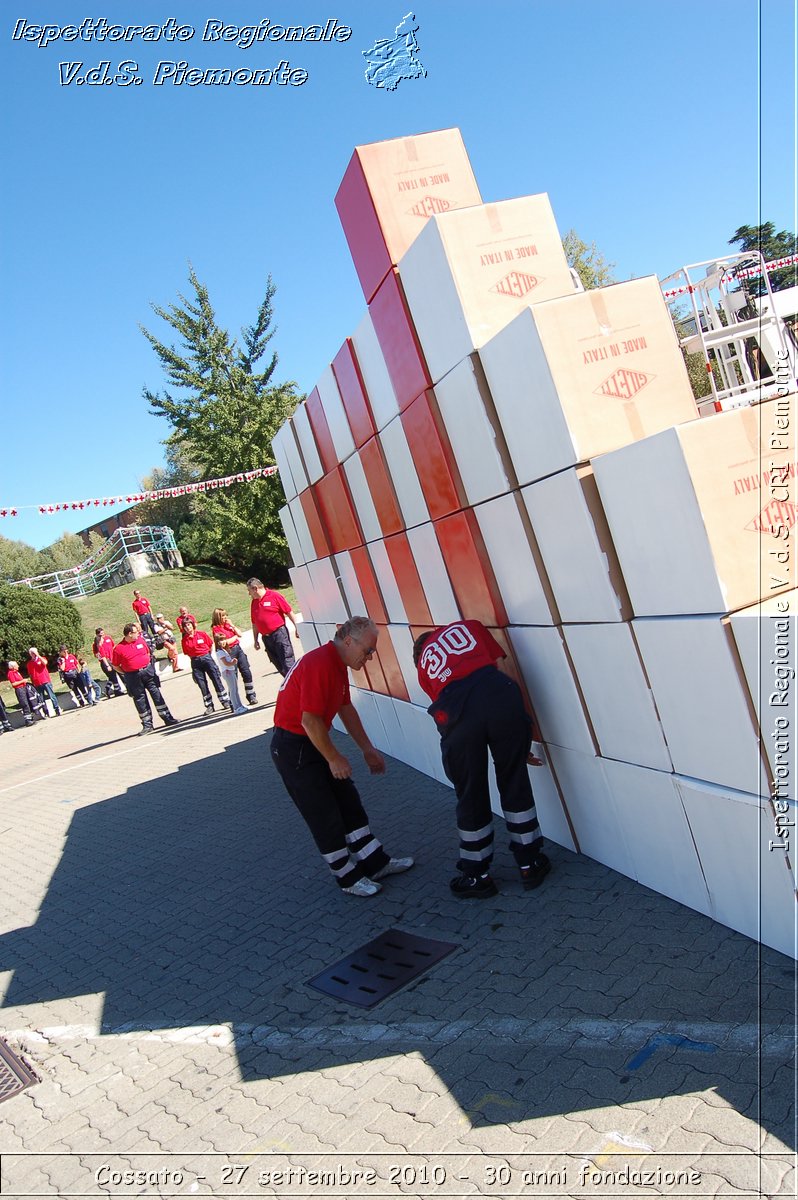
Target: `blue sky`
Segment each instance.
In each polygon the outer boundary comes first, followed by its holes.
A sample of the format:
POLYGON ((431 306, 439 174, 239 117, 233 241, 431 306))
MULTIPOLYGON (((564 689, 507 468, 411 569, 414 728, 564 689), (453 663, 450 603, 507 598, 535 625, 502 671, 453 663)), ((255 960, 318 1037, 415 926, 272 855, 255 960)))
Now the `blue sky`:
POLYGON ((572 227, 616 264, 616 278, 669 273, 682 265, 723 255, 737 226, 771 219, 778 228, 795 229, 795 0, 540 0, 416 0, 420 57, 428 76, 384 92, 365 83, 363 50, 392 32, 411 7, 409 0, 382 0, 271 4, 119 0, 100 11, 67 0, 33 5, 23 1, 0 20, 0 49, 6 118, 1 138, 7 180, 0 201, 2 237, 2 389, 7 437, 0 482, 0 508, 16 505, 21 515, 0 521, 0 534, 42 547, 87 518, 41 517, 34 506, 132 491, 161 459, 166 424, 149 414, 141 392, 164 385, 155 357, 139 330, 140 322, 164 334, 149 305, 172 303, 186 287, 189 260, 209 289, 221 322, 235 332, 253 319, 269 272, 276 284, 278 375, 309 391, 366 308, 332 200, 355 145, 459 125, 485 201, 548 191, 561 234, 572 227), (74 25, 105 12, 113 24, 163 24, 169 17, 196 30, 188 41, 116 43, 12 40, 16 23, 74 25), (157 62, 183 59, 192 67, 275 67, 282 57, 309 77, 298 87, 152 86, 157 62), (255 25, 266 16, 274 24, 323 24, 333 16, 354 30, 346 43, 259 43, 248 49, 201 39, 206 20, 255 25), (59 85, 59 62, 117 63, 136 60, 143 83, 130 87, 59 85))

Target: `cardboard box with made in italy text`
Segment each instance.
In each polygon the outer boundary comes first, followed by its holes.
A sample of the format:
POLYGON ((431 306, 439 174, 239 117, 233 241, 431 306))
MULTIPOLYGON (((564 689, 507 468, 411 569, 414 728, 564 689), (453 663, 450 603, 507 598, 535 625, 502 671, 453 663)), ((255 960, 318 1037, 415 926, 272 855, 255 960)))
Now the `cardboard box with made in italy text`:
POLYGON ((530 305, 478 352, 521 486, 530 483, 676 425, 696 419, 698 413, 675 332, 655 276, 530 305))
POLYGON ((441 379, 457 364, 491 338, 528 304, 574 293, 574 284, 547 194, 540 194, 464 209, 431 218, 398 266, 408 306, 434 383, 441 379))
POLYGON ((459 129, 454 128, 408 137, 398 138, 356 147, 335 198, 335 203, 366 300, 370 301, 386 273, 397 264, 431 215, 481 203, 481 197, 459 129))
POLYGON ((594 474, 635 615, 648 617, 731 612, 797 586, 798 562, 794 545, 798 483, 795 476, 796 425, 798 410, 794 394, 681 425, 593 460, 594 474))

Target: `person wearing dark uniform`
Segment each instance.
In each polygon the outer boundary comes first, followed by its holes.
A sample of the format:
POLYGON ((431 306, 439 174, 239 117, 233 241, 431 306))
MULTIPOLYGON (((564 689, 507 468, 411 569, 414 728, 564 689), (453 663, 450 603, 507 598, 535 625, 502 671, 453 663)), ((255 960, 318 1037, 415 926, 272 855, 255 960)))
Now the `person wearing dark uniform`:
POLYGON ((111 663, 111 659, 114 648, 114 643, 112 638, 106 634, 103 627, 96 627, 96 634, 93 644, 93 652, 99 663, 101 669, 106 678, 105 690, 107 700, 114 696, 121 696, 125 694, 121 680, 111 663))
POLYGON ((133 591, 134 599, 132 603, 132 607, 136 615, 141 628, 142 632, 155 636, 155 625, 150 603, 148 599, 142 595, 138 588, 133 591))
POLYGON ((240 641, 241 630, 231 622, 226 609, 216 608, 212 616, 212 632, 216 648, 226 652, 234 661, 243 681, 248 704, 253 705, 257 704, 257 697, 252 677, 249 661, 240 641))
POLYGON ((214 706, 208 682, 210 680, 224 709, 233 709, 227 692, 224 686, 218 666, 212 655, 214 644, 209 634, 196 628, 191 618, 185 618, 183 622, 182 650, 189 657, 191 664, 192 676, 202 694, 206 716, 214 713, 214 706))
MULTIPOLYGON (((285 618, 292 618, 292 610, 289 603, 280 592, 266 588, 258 578, 251 578, 247 583, 247 589, 251 598, 251 620, 254 639, 254 648, 259 650, 261 636, 268 657, 278 672, 285 677, 294 665, 295 659, 285 618)), ((296 634, 296 626, 292 620, 293 630, 296 634)))
POLYGON ((339 627, 332 641, 303 655, 286 677, 277 695, 271 751, 273 762, 340 889, 354 896, 372 896, 381 890, 378 879, 408 870, 413 864, 413 858, 390 858, 372 832, 359 793, 351 778, 352 769, 348 759, 337 750, 328 733, 336 714, 362 753, 371 774, 384 774, 385 764, 382 754, 372 745, 351 702, 348 669, 360 670, 375 651, 378 631, 368 618, 355 616, 339 627))
POLYGON ((477 620, 462 620, 423 634, 415 641, 413 655, 420 685, 433 702, 428 709, 440 732, 443 768, 454 786, 457 799, 456 815, 460 850, 457 875, 449 885, 454 894, 463 898, 486 898, 498 892, 489 872, 493 854, 493 823, 489 792, 488 755, 493 759, 502 810, 510 837, 510 844, 525 890, 539 887, 551 867, 545 854, 527 768, 532 727, 518 684, 496 666, 506 653, 485 626, 477 620))
POLYGON ((113 649, 111 657, 112 666, 122 675, 126 688, 134 703, 142 723, 140 736, 153 732, 153 719, 147 692, 151 696, 158 714, 168 727, 180 723, 169 711, 160 689, 158 678, 150 647, 137 623, 128 623, 123 630, 123 638, 113 649))

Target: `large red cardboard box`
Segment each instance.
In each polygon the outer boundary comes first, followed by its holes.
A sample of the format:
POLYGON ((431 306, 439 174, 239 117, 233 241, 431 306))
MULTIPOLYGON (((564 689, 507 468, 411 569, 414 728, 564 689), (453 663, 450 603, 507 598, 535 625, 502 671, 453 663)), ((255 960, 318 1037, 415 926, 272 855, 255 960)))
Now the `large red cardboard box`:
POLYGON ((356 147, 335 198, 335 203, 366 300, 370 301, 380 283, 392 265, 396 265, 431 215, 482 202, 459 129, 454 128, 408 137, 398 138, 356 147))

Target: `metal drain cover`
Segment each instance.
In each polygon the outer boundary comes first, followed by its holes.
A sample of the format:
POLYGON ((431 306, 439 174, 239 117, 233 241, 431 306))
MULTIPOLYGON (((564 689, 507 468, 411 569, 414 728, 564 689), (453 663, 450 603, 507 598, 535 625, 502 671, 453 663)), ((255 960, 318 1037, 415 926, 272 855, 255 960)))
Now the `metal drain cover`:
POLYGON ((5 1101, 26 1088, 39 1081, 38 1077, 9 1047, 5 1040, 0 1037, 0 1102, 5 1101))
POLYGON ((398 929, 391 929, 362 947, 352 952, 335 964, 307 981, 308 985, 338 1000, 366 1008, 373 1006, 407 985, 457 948, 456 944, 443 942, 417 936, 398 929))

